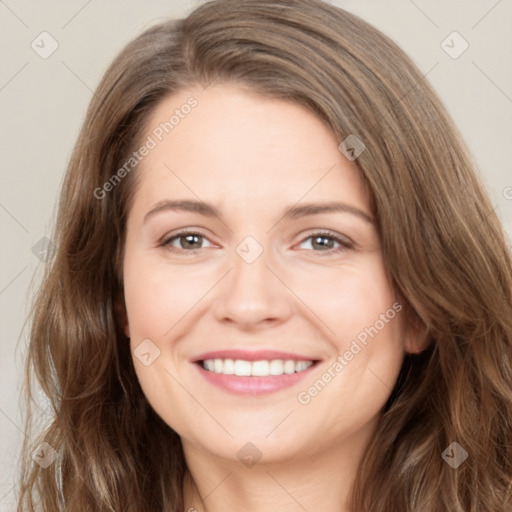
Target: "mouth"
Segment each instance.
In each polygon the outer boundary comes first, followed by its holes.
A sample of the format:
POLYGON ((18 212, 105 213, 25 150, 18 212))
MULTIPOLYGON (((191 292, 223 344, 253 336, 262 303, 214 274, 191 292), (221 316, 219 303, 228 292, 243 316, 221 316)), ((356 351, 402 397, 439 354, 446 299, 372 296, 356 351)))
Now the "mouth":
POLYGON ((236 394, 247 394, 254 395, 267 394, 293 385, 304 378, 320 361, 316 359, 306 357, 295 354, 271 351, 248 352, 244 351, 221 351, 202 355, 190 361, 198 368, 199 372, 206 381, 229 392, 236 394))
POLYGON ((316 362, 312 360, 304 361, 305 360, 295 361, 290 359, 286 360, 275 359, 269 360, 265 360, 249 361, 241 359, 218 359, 207 359, 199 362, 204 370, 225 375, 233 375, 241 377, 260 377, 277 376, 285 374, 288 375, 305 371, 316 362))

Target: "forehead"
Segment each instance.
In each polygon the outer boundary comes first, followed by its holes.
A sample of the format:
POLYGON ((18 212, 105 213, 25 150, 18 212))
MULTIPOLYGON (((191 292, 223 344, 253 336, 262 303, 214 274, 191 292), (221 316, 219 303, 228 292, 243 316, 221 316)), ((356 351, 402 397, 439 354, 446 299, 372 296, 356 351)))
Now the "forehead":
POLYGON ((152 148, 139 164, 139 197, 144 203, 155 202, 169 196, 194 197, 221 204, 239 201, 249 206, 267 208, 300 201, 303 196, 310 200, 323 199, 348 199, 360 206, 368 206, 368 197, 357 167, 339 152, 336 136, 323 121, 304 107, 293 102, 268 98, 232 85, 212 85, 203 91, 199 88, 180 91, 164 99, 156 108, 148 122, 144 139, 151 142, 152 148))

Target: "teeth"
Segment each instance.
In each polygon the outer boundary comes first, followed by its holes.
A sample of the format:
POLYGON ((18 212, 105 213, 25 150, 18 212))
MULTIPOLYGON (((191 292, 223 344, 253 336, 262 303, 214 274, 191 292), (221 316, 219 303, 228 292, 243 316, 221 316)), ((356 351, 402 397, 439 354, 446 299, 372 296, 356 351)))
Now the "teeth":
POLYGON ((204 360, 202 364, 204 369, 213 372, 227 375, 246 376, 275 376, 285 374, 291 374, 304 371, 312 365, 314 361, 274 360, 267 360, 253 361, 226 359, 211 359, 209 360, 204 360))
POLYGON ((295 362, 291 360, 287 361, 285 361, 284 366, 284 373, 289 374, 291 374, 295 372, 295 362))
MULTIPOLYGON (((242 360, 235 360, 234 365, 234 371, 235 375, 240 376, 251 376, 251 372, 252 368, 251 362, 242 360)), ((222 373, 223 366, 221 369, 216 373, 222 373)), ((222 360, 216 360, 219 361, 222 365, 222 360)))
POLYGON ((282 360, 271 360, 269 364, 269 374, 272 375, 280 375, 284 373, 284 365, 282 360))
POLYGON ((251 365, 251 375, 256 376, 268 376, 269 374, 269 362, 267 361, 254 361, 251 365))
POLYGON ((312 362, 311 361, 311 365, 309 361, 300 361, 296 363, 296 371, 299 372, 305 370, 310 366, 311 366, 312 362))
MULTIPOLYGON (((235 374, 235 368, 234 361, 230 359, 226 359, 225 361, 224 359, 223 367, 221 367, 221 370, 223 374, 230 375, 235 374)), ((221 361, 222 363, 222 360, 218 360, 221 361)))

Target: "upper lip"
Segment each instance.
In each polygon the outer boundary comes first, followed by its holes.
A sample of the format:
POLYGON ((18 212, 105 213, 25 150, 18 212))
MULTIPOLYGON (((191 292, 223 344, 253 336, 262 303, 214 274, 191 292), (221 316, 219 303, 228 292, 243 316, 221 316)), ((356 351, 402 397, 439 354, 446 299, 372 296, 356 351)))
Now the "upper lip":
POLYGON ((252 361, 269 360, 283 360, 306 361, 316 361, 317 359, 313 357, 304 356, 299 354, 272 350, 264 350, 252 351, 232 349, 220 350, 203 353, 190 359, 190 362, 194 363, 196 362, 213 359, 227 359, 252 361))

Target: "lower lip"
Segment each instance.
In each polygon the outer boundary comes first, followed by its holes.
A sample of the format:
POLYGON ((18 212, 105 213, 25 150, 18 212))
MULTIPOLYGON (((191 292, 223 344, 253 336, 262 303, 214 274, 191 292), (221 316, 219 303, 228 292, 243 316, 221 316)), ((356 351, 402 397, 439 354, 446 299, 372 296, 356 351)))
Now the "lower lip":
POLYGON ((257 377, 253 376, 246 376, 226 375, 205 370, 200 364, 194 363, 201 375, 210 383, 231 393, 241 395, 262 395, 271 393, 292 386, 300 381, 307 376, 317 363, 315 363, 305 370, 291 374, 284 374, 276 376, 257 377))

